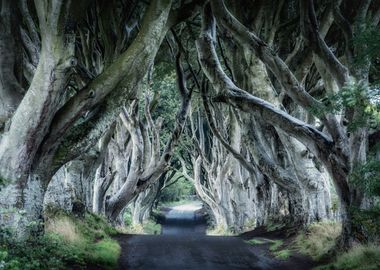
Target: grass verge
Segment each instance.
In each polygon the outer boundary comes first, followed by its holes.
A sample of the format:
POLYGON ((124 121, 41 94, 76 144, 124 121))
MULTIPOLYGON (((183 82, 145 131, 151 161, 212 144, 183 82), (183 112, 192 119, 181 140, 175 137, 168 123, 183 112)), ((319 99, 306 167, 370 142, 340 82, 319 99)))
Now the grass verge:
POLYGON ((318 223, 314 223, 308 226, 308 228, 297 236, 294 243, 295 248, 302 254, 312 257, 316 261, 322 260, 328 256, 329 251, 335 247, 336 239, 340 235, 341 229, 341 225, 336 222, 320 222, 318 223))
POLYGON ((12 239, 12 234, 3 232, 0 236, 0 269, 11 270, 70 269, 84 269, 89 265, 104 269, 116 269, 118 260, 120 253, 120 247, 117 241, 114 240, 110 237, 118 232, 115 229, 107 224, 105 220, 93 214, 87 214, 82 218, 78 218, 62 212, 48 218, 45 224, 46 231, 44 235, 35 235, 25 241, 17 242, 12 239))
POLYGON ((276 258, 281 260, 285 260, 289 258, 292 254, 292 251, 289 249, 280 249, 284 244, 285 243, 281 240, 263 239, 257 239, 253 238, 253 239, 246 241, 245 242, 251 245, 255 245, 270 244, 269 249, 276 258))
POLYGON ((233 236, 234 234, 231 230, 225 227, 225 226, 220 225, 215 227, 208 229, 207 228, 206 235, 217 236, 233 236))
POLYGON ((123 232, 125 233, 132 234, 145 234, 152 235, 161 234, 161 225, 157 223, 154 219, 149 219, 142 224, 136 224, 134 225, 130 224, 123 228, 123 232))
POLYGON ((335 262, 327 265, 315 268, 315 270, 376 270, 380 269, 380 246, 368 246, 358 245, 350 250, 338 256, 335 262))

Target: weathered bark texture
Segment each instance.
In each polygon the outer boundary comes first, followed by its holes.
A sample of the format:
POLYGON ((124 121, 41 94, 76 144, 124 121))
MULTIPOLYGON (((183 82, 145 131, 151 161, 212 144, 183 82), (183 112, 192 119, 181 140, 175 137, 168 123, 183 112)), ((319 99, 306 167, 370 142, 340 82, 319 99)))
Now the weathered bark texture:
MULTIPOLYGON (((158 118, 156 122, 153 121, 150 110, 150 96, 146 96, 144 109, 145 123, 139 120, 138 103, 136 100, 132 102, 129 112, 125 109, 121 115, 122 125, 119 125, 120 129, 118 138, 121 138, 115 145, 113 155, 115 155, 114 161, 117 181, 121 183, 120 187, 110 198, 106 200, 106 215, 111 222, 115 221, 123 210, 132 199, 139 195, 139 193, 144 192, 162 176, 167 170, 176 145, 184 128, 187 116, 190 106, 190 101, 192 92, 187 90, 183 81, 179 81, 182 75, 178 75, 181 100, 181 105, 177 113, 175 126, 169 139, 166 143, 164 150, 161 150, 160 139, 160 131, 162 123, 162 119, 158 118)), ((179 57, 177 63, 179 74, 182 72, 180 68, 179 57)))
MULTIPOLYGON (((309 196, 311 190, 314 194, 319 190, 325 190, 325 184, 314 184, 315 179, 309 179, 309 176, 304 177, 302 167, 308 168, 310 163, 302 161, 302 166, 298 166, 301 157, 296 155, 310 151, 324 166, 333 180, 342 208, 342 245, 347 247, 351 245, 353 238, 353 225, 349 208, 353 206, 360 207, 363 196, 357 189, 349 184, 348 176, 354 165, 365 161, 368 132, 366 127, 359 127, 351 135, 340 117, 329 112, 320 101, 316 99, 306 91, 305 84, 299 80, 299 75, 291 70, 288 64, 266 43, 256 33, 259 29, 250 30, 237 19, 227 8, 223 0, 210 0, 211 6, 206 6, 203 16, 202 32, 197 44, 199 58, 204 72, 217 92, 216 101, 223 102, 249 113, 270 124, 275 128, 282 143, 295 167, 291 172, 295 174, 291 182, 285 182, 289 186, 293 186, 293 190, 301 193, 294 198, 290 198, 290 202, 301 206, 305 205, 305 196, 309 196), (276 101, 266 102, 259 93, 242 90, 243 88, 252 89, 253 85, 237 85, 227 76, 221 67, 214 47, 215 33, 215 24, 214 15, 219 27, 230 35, 239 47, 247 51, 253 52, 256 56, 274 76, 276 85, 280 86, 280 92, 289 96, 294 103, 308 110, 318 111, 318 118, 326 128, 322 133, 314 125, 307 123, 303 112, 298 110, 289 113, 286 108, 276 107, 276 101), (302 196, 302 189, 297 188, 301 185, 305 186, 308 193, 302 196), (286 138, 286 134, 297 140, 286 138), (307 149, 298 144, 303 144, 307 149)), ((321 61, 328 76, 320 76, 325 88, 334 85, 325 79, 330 77, 336 83, 335 87, 340 88, 353 81, 368 80, 368 74, 355 69, 350 61, 346 67, 334 54, 323 39, 330 20, 326 18, 325 28, 318 27, 313 1, 300 1, 301 30, 304 42, 309 45, 314 54, 314 59, 321 61)), ((348 108, 346 121, 355 121, 360 114, 360 108, 348 108)), ((316 206, 319 202, 309 200, 313 210, 317 209, 323 214, 325 208, 316 206)), ((357 13, 366 16, 368 8, 360 7, 357 13)), ((273 172, 280 173, 281 169, 274 167, 270 167, 273 172)), ((332 14, 331 10, 327 9, 327 17, 332 14)), ((310 177, 316 177, 312 172, 310 177)), ((273 43, 273 38, 268 40, 273 43)), ((292 208, 297 210, 298 206, 292 208)))
POLYGON ((278 218, 302 226, 314 221, 337 218, 342 221, 341 247, 349 247, 355 240, 366 239, 365 231, 352 220, 352 209, 365 207, 367 198, 349 179, 356 166, 364 163, 378 131, 371 128, 367 110, 371 101, 367 90, 375 79, 371 56, 356 61, 367 44, 357 44, 353 39, 367 30, 367 25, 378 27, 380 19, 379 2, 368 0, 348 4, 340 0, 328 5, 327 1, 299 0, 250 1, 240 0, 199 0, 185 1, 159 0, 146 1, 128 0, 69 1, 59 0, 18 1, 0 0, 0 186, 0 226, 12 227, 21 239, 28 236, 29 224, 43 220, 43 209, 60 208, 80 215, 89 210, 106 217, 114 224, 122 222, 123 210, 130 204, 134 224, 140 224, 149 216, 153 202, 161 190, 164 176, 170 169, 171 158, 176 154, 181 161, 183 176, 192 181, 199 196, 208 207, 216 225, 237 232, 278 218), (169 60, 175 63, 180 101, 173 129, 163 146, 162 119, 152 117, 153 105, 158 100, 149 96, 153 65, 169 60), (331 95, 339 96, 350 88, 361 90, 354 106, 347 104, 330 109, 331 95), (183 132, 192 139, 193 144, 184 143, 175 154, 175 149, 183 132), (339 207, 332 206, 330 191, 339 197, 339 207), (204 5, 201 28, 197 14, 199 5, 204 5), (199 95, 192 107, 191 100, 193 92, 199 95), (185 69, 180 65, 184 54, 185 69), (145 89, 145 102, 140 101, 145 89), (191 121, 185 124, 189 114, 191 121))
POLYGON ((132 215, 132 225, 134 226, 139 225, 143 225, 145 221, 147 221, 150 217, 154 201, 159 188, 159 182, 154 182, 156 183, 152 184, 149 188, 142 192, 137 195, 135 199, 131 202, 130 207, 132 215))
MULTIPOLYGON (((78 41, 76 33, 89 30, 86 23, 91 23, 91 15, 84 19, 86 14, 98 9, 99 3, 84 1, 77 5, 67 1, 55 0, 51 1, 36 1, 34 7, 29 9, 25 2, 17 6, 8 1, 2 1, 1 14, 1 23, 7 31, 1 32, 0 45, 7 57, 1 58, 0 69, 2 86, 1 93, 4 97, 1 102, 0 179, 10 185, 0 193, 1 201, 0 207, 14 213, 15 217, 10 217, 4 225, 10 225, 17 230, 25 232, 25 228, 18 227, 19 221, 12 225, 10 221, 18 219, 17 213, 25 208, 38 208, 38 211, 29 211, 30 219, 37 221, 41 219, 43 195, 52 177, 62 165, 89 151, 113 124, 119 114, 125 100, 135 95, 139 85, 152 64, 162 41, 169 27, 168 18, 171 5, 171 0, 153 0, 147 9, 139 32, 131 43, 124 35, 124 23, 120 22, 122 30, 113 34, 105 29, 101 29, 104 35, 94 37, 88 34, 87 39, 80 35, 78 41), (12 76, 8 76, 15 61, 12 47, 4 46, 5 42, 13 42, 9 32, 13 27, 22 34, 24 45, 30 56, 22 59, 30 69, 24 76, 26 80, 25 87, 15 90, 17 83, 9 84, 4 78, 11 80, 12 76), (114 43, 109 40, 105 48, 112 53, 99 57, 85 53, 87 45, 105 42, 109 35, 120 40, 114 43), (20 24, 13 26, 10 14, 17 9, 26 17, 27 30, 20 24), (5 203, 7 189, 12 189, 13 199, 5 203), (18 91, 23 95, 18 101, 17 97, 18 91), (42 190, 37 197, 37 186, 42 190), (29 196, 29 191, 36 196, 29 196)), ((137 19, 130 16, 130 11, 123 11, 129 5, 123 5, 109 10, 100 16, 115 16, 118 20, 137 19)), ((82 182, 82 173, 74 172, 72 180, 82 182)), ((20 85, 25 80, 16 78, 20 85)), ((174 10, 172 16, 177 16, 178 10, 174 10)), ((103 24, 103 28, 111 26, 103 24)), ((174 20, 169 23, 178 23, 174 20)))

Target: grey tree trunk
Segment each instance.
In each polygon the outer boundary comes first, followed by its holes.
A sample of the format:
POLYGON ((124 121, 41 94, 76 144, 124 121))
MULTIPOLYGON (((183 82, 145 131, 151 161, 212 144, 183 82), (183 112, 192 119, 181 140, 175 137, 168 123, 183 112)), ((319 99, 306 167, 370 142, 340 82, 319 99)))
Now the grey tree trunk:
MULTIPOLYGON (((20 89, 23 96, 19 103, 16 99, 8 95, 14 85, 6 84, 5 77, 10 70, 5 65, 11 67, 14 60, 10 51, 9 58, 1 58, 0 69, 2 86, 1 95, 5 95, 0 110, 1 123, 0 152, 0 182, 5 182, 15 188, 18 203, 13 204, 15 214, 28 205, 40 204, 38 208, 42 210, 43 191, 37 199, 27 195, 27 186, 42 186, 45 191, 52 176, 66 163, 89 151, 112 125, 116 116, 115 109, 120 111, 123 102, 111 102, 123 100, 119 95, 132 95, 152 64, 162 40, 168 29, 175 20, 168 23, 168 15, 171 4, 171 0, 154 0, 147 11, 138 36, 126 49, 126 42, 115 50, 113 57, 88 58, 83 52, 76 54, 80 57, 81 69, 91 66, 104 67, 94 72, 89 70, 86 76, 75 68, 78 61, 74 57, 75 44, 81 43, 82 50, 86 40, 75 40, 76 34, 75 21, 86 14, 88 2, 84 1, 73 9, 71 2, 56 0, 51 5, 44 1, 35 1, 35 7, 29 10, 28 5, 19 5, 28 23, 28 31, 21 29, 24 45, 32 59, 25 59, 28 69, 24 76, 31 83, 24 89, 20 89), (96 112, 103 103, 110 104, 100 117, 96 112), (106 65, 99 65, 99 61, 107 61, 106 65), (78 80, 71 80, 73 72, 78 80), (87 67, 81 64, 89 59, 87 67), (79 88, 74 93, 70 92, 73 88, 79 88), (32 18, 38 18, 37 26, 32 18), (40 29, 41 41, 36 29, 40 29), (30 178, 35 179, 30 183, 30 178), (34 183, 40 181, 39 185, 34 183)), ((0 47, 10 39, 9 32, 9 1, 5 1, 1 8, 2 16, 1 23, 6 25, 7 32, 0 37, 0 47)), ((31 210, 30 215, 35 214, 34 220, 41 221, 41 215, 31 210)), ((90 206, 92 202, 89 191, 86 200, 90 206)), ((110 33, 106 33, 101 37, 87 37, 97 39, 103 39, 110 33)), ((15 221, 20 217, 10 217, 7 222, 15 221)), ((19 221, 12 226, 17 230, 19 221)), ((6 194, 2 191, 0 197, 5 198, 6 194)), ((119 42, 108 46, 120 46, 119 42)), ((75 176, 72 180, 82 179, 75 176)), ((117 34, 124 35, 122 31, 117 34)))

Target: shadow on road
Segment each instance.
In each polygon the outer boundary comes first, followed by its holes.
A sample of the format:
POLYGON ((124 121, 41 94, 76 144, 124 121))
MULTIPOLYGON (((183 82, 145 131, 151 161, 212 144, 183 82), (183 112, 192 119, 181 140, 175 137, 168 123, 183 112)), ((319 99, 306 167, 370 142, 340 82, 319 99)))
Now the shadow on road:
POLYGON ((236 270, 241 269, 261 270, 278 269, 285 270, 296 269, 293 267, 288 267, 280 263, 276 260, 262 253, 238 237, 210 236, 205 236, 206 226, 205 218, 196 214, 202 206, 186 205, 172 208, 166 211, 165 218, 161 220, 162 226, 162 235, 119 235, 118 239, 122 249, 121 256, 119 262, 119 269, 138 270, 236 270))

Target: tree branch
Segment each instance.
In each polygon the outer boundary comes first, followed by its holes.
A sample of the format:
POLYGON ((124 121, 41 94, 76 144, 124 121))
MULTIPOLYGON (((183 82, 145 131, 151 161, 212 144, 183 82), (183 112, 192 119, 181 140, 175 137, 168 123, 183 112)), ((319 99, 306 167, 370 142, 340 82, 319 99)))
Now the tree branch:
POLYGON ((275 107, 271 104, 263 100, 253 96, 236 86, 227 76, 222 69, 217 57, 212 36, 211 36, 213 24, 210 15, 206 8, 203 32, 197 42, 198 55, 204 72, 215 88, 219 93, 217 100, 228 103, 244 111, 253 113, 273 125, 278 127, 299 140, 319 156, 320 151, 327 151, 333 146, 333 141, 324 134, 313 127, 291 116, 285 112, 275 107))
POLYGON ((312 108, 323 108, 322 104, 309 95, 301 85, 285 63, 271 48, 256 35, 252 32, 251 32, 232 15, 227 9, 223 0, 211 0, 212 11, 216 17, 219 25, 224 27, 233 34, 233 36, 241 46, 253 50, 261 61, 270 69, 290 97, 296 102, 307 109, 312 108))
POLYGON ((319 33, 319 29, 314 8, 314 4, 313 0, 305 0, 307 1, 300 0, 301 20, 301 27, 303 36, 309 45, 325 64, 328 70, 341 88, 342 88, 349 79, 349 72, 347 68, 340 62, 327 45, 319 33))

